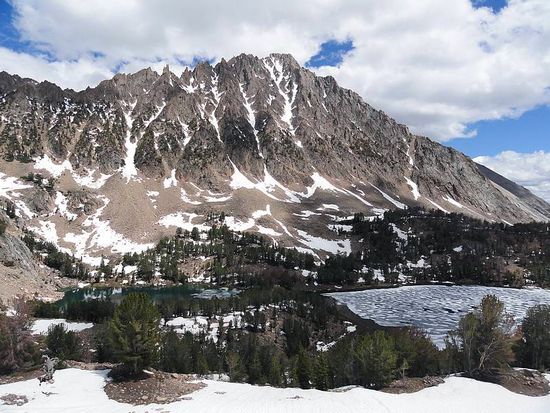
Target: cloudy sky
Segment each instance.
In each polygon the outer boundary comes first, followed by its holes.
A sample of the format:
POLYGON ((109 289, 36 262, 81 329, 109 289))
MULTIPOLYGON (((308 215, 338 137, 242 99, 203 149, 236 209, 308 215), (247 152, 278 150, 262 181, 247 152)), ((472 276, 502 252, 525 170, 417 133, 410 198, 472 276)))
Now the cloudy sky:
POLYGON ((0 0, 0 69, 38 80, 48 80, 78 90, 93 85, 117 72, 132 72, 148 66, 158 69, 168 62, 175 73, 202 60, 217 61, 243 52, 263 56, 273 52, 289 52, 300 62, 321 75, 332 74, 342 86, 356 90, 372 105, 383 110, 416 132, 453 146, 550 200, 550 0, 240 0, 147 0, 0 0))

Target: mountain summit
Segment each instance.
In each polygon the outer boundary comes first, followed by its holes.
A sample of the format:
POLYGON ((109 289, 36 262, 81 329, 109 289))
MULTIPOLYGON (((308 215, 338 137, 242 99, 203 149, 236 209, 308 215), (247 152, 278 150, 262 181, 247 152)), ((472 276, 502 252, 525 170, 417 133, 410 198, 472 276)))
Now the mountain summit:
POLYGON ((120 74, 84 91, 63 90, 55 85, 0 72, 0 143, 2 194, 12 200, 29 225, 46 239, 93 262, 102 254, 120 253, 147 248, 161 236, 178 228, 208 227, 210 217, 223 212, 223 221, 233 229, 256 231, 285 244, 317 253, 350 252, 349 241, 338 235, 338 219, 359 211, 374 216, 386 209, 420 205, 449 212, 460 212, 487 220, 508 223, 550 220, 550 205, 524 189, 476 163, 458 151, 411 133, 407 128, 364 102, 358 94, 340 87, 332 77, 319 77, 299 65, 291 55, 275 54, 262 58, 243 54, 213 66, 204 62, 176 77, 166 66, 160 75, 149 68, 133 74, 120 74))

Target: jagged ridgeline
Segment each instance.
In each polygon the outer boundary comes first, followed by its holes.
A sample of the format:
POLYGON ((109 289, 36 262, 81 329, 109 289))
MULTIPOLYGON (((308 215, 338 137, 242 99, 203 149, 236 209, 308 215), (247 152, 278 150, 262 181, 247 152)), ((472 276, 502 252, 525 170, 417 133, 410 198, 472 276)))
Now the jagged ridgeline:
POLYGON ((208 230, 208 214, 225 211, 225 224, 231 229, 259 233, 285 246, 294 246, 321 259, 332 253, 350 253, 354 246, 337 222, 359 212, 374 217, 385 210, 421 206, 448 212, 461 212, 484 220, 509 223, 549 220, 550 206, 525 189, 480 166, 461 153, 414 134, 382 112, 371 107, 357 93, 340 87, 332 77, 320 77, 299 65, 290 55, 273 54, 263 59, 244 54, 214 65, 202 63, 178 76, 166 67, 161 75, 148 68, 131 75, 121 74, 83 91, 64 90, 49 82, 38 82, 2 72, 0 76, 0 148, 3 195, 14 202, 19 215, 27 220, 30 228, 60 248, 98 265, 101 255, 143 251, 153 246, 162 236, 173 234, 176 228, 208 230))

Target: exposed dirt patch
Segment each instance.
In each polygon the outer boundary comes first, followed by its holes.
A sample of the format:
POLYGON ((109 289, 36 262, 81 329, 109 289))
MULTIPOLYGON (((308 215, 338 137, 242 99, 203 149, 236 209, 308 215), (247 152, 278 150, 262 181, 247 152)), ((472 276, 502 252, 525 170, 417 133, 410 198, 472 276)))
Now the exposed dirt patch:
POLYGON ((7 395, 2 396, 1 395, 0 400, 2 400, 4 405, 10 405, 21 406, 29 402, 26 396, 22 395, 11 394, 7 394, 7 395))
POLYGON ((405 378, 393 381, 390 385, 380 391, 388 393, 398 394, 405 393, 413 393, 429 387, 433 387, 443 383, 444 381, 443 377, 431 376, 421 378, 405 378))
POLYGON ((8 375, 4 376, 0 376, 0 384, 7 384, 27 380, 36 379, 44 373, 39 367, 37 369, 25 371, 21 371, 8 375))
POLYGON ((135 405, 142 405, 154 403, 163 404, 170 403, 183 399, 181 398, 206 386, 201 382, 193 382, 194 378, 193 376, 172 373, 154 372, 154 374, 140 380, 119 382, 111 382, 106 385, 104 389, 109 398, 123 403, 127 403, 135 405))
POLYGON ((515 369, 517 370, 502 371, 497 375, 494 381, 496 383, 515 393, 531 396, 544 396, 550 394, 550 384, 542 374, 537 371, 524 369, 515 369))

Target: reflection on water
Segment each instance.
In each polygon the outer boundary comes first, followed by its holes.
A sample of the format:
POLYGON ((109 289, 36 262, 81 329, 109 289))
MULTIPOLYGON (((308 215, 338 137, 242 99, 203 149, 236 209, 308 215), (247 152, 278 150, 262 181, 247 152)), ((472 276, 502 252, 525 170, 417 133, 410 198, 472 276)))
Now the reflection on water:
POLYGON ((96 299, 109 299, 115 303, 119 303, 123 297, 133 292, 142 292, 148 294, 154 302, 158 303, 167 300, 185 297, 190 297, 202 299, 223 298, 229 297, 238 294, 238 290, 226 288, 227 287, 217 288, 206 288, 195 285, 177 285, 179 286, 161 287, 87 287, 74 289, 66 291, 63 298, 59 302, 62 307, 70 303, 78 301, 96 299))

